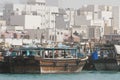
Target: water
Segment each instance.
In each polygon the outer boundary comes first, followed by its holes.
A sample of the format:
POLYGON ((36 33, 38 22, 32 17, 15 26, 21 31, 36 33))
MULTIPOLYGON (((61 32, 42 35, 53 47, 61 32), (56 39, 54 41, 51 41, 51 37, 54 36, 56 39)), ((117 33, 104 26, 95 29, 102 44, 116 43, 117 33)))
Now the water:
POLYGON ((102 72, 94 71, 82 71, 81 73, 73 74, 0 74, 0 80, 120 80, 120 72, 108 72, 100 71, 102 72))

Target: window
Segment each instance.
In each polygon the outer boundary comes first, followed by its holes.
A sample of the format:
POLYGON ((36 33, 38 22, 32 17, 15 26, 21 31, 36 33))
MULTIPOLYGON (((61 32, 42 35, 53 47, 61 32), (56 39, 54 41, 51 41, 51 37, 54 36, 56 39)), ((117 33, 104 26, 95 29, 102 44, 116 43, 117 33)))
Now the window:
POLYGON ((50 34, 50 41, 52 37, 51 36, 50 34))
POLYGON ((19 11, 18 7, 17 9, 16 7, 16 11, 19 11))
POLYGON ((57 35, 59 35, 59 32, 57 32, 57 35))

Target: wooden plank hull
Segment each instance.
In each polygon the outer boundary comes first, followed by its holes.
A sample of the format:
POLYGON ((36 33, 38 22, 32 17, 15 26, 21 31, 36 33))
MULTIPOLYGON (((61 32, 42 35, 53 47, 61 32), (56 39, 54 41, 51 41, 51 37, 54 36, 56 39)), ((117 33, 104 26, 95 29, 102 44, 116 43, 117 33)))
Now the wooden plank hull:
POLYGON ((10 62, 5 63, 8 64, 3 66, 7 68, 7 71, 4 72, 11 73, 36 73, 34 74, 39 73, 43 74, 46 73, 76 73, 81 71, 84 65, 86 60, 76 59, 44 59, 37 57, 38 58, 34 57, 29 58, 31 57, 23 58, 25 57, 18 58, 20 57, 12 58, 11 59, 10 57, 6 60, 10 62))
POLYGON ((102 70, 106 70, 115 71, 119 71, 120 67, 119 69, 120 66, 114 63, 109 63, 103 64, 105 63, 98 63, 100 64, 97 63, 95 64, 96 70, 100 70, 98 71, 102 70))
POLYGON ((48 60, 41 60, 40 63, 41 66, 40 67, 41 73, 69 73, 80 72, 82 69, 85 63, 85 61, 81 61, 77 59, 73 60, 75 59, 72 59, 68 60, 70 59, 62 60, 53 60, 55 59, 51 60, 47 59, 48 60))
POLYGON ((102 59, 100 60, 96 60, 94 63, 96 70, 102 71, 100 70, 104 71, 103 70, 109 71, 107 70, 112 71, 119 71, 120 70, 120 66, 118 62, 120 62, 114 59, 102 59))

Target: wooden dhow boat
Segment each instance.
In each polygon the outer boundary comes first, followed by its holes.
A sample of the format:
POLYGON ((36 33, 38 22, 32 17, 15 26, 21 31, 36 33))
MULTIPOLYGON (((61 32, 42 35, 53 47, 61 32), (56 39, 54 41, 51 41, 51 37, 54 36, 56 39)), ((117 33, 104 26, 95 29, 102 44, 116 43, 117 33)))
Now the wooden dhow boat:
POLYGON ((95 70, 99 70, 100 72, 100 70, 105 71, 120 71, 120 45, 104 45, 100 47, 100 53, 99 54, 97 53, 95 57, 95 55, 93 52, 93 56, 92 56, 94 60, 93 60, 95 68, 97 69, 95 70), (96 59, 94 58, 96 57, 96 59))
POLYGON ((85 56, 80 56, 80 52, 79 54, 76 48, 32 48, 28 47, 30 48, 25 48, 13 49, 6 55, 4 55, 4 59, 3 59, 1 64, 0 65, 1 66, 0 69, 1 73, 23 73, 21 74, 26 73, 41 73, 39 74, 48 73, 76 73, 81 71, 87 59, 87 57, 85 56))

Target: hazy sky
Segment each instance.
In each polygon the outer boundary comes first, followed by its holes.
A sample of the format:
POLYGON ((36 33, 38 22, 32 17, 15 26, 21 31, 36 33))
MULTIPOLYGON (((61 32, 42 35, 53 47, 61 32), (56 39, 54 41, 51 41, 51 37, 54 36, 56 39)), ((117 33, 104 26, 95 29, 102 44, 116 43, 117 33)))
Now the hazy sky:
POLYGON ((24 2, 26 0, 0 0, 1 5, 3 2, 3 4, 6 3, 13 3, 24 2))
POLYGON ((100 4, 113 5, 120 5, 120 0, 61 0, 60 1, 59 0, 60 6, 69 7, 79 8, 81 5, 88 4, 100 4))
MULTIPOLYGON (((114 5, 120 5, 120 0, 59 0, 59 6, 62 7, 66 7, 71 8, 71 7, 75 8, 79 8, 81 5, 88 4, 101 4, 114 5)), ((22 3, 28 0, 0 0, 0 4, 7 3, 11 3, 9 2, 15 3, 22 2, 22 3)), ((54 1, 55 0, 51 0, 53 1, 54 1)), ((51 2, 53 3, 55 2, 51 2)))

